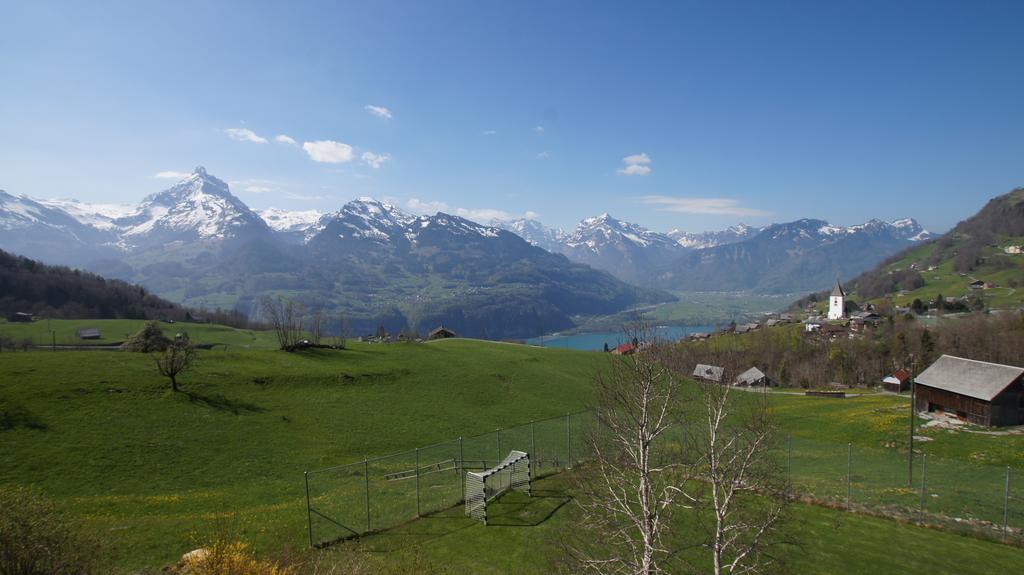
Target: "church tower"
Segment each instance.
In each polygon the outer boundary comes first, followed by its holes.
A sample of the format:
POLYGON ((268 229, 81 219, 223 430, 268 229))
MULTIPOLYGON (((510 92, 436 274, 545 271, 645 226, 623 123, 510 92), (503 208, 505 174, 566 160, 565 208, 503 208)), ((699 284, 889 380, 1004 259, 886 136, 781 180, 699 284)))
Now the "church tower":
POLYGON ((829 303, 828 320, 834 320, 845 318, 845 294, 841 286, 837 274, 835 286, 830 295, 829 303))

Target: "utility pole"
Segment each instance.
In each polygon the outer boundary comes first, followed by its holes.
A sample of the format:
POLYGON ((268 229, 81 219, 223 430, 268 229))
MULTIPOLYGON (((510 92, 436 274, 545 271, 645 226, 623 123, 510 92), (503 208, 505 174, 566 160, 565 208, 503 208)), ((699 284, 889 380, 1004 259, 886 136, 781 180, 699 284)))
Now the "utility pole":
POLYGON ((916 387, 915 383, 916 373, 916 359, 911 354, 911 374, 910 376, 911 390, 909 437, 908 464, 908 485, 913 486, 913 468, 914 446, 914 433, 916 414, 916 387))

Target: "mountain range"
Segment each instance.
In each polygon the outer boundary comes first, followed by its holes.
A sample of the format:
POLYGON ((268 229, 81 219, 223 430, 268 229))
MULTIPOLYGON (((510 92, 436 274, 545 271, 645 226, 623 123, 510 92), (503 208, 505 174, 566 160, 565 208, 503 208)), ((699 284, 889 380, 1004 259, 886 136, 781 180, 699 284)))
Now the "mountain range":
POLYGON ((911 218, 843 227, 812 219, 758 227, 740 224, 721 231, 694 233, 675 230, 663 234, 604 214, 582 220, 571 233, 550 228, 535 220, 492 221, 488 226, 449 214, 413 215, 371 198, 356 199, 332 213, 270 209, 255 211, 231 193, 229 186, 200 167, 169 189, 145 197, 138 205, 89 204, 69 199, 39 200, 0 191, 0 248, 46 262, 73 266, 140 284, 159 295, 192 307, 234 309, 253 316, 263 295, 290 294, 351 323, 354 330, 409 327, 422 331, 443 323, 469 336, 518 337, 574 326, 574 317, 618 312, 638 304, 671 301, 670 291, 748 291, 762 293, 809 292, 829 285, 836 273, 849 278, 870 268, 886 257, 931 235, 911 218))
POLYGON ((573 316, 614 313, 635 305, 674 300, 668 292, 634 287, 608 274, 534 246, 513 233, 445 213, 419 217, 368 197, 354 200, 331 214, 267 211, 256 213, 230 192, 227 184, 199 168, 171 188, 144 198, 137 206, 99 206, 69 200, 43 201, 0 192, 0 247, 42 261, 77 266, 106 276, 137 282, 157 294, 193 307, 233 309, 256 316, 261 296, 292 295, 312 309, 325 311, 335 324, 344 321, 354 333, 370 332, 380 324, 393 332, 406 327, 422 332, 442 324, 463 335, 496 338, 521 337, 574 326, 573 316))
POLYGON ((757 227, 740 224, 721 231, 694 233, 673 230, 664 234, 604 214, 582 220, 572 233, 546 227, 534 220, 492 221, 493 225, 512 231, 533 244, 565 255, 574 261, 607 271, 625 281, 639 285, 678 291, 748 291, 767 294, 809 291, 828 285, 837 273, 844 277, 851 277, 872 267, 887 256, 933 236, 910 217, 889 222, 873 219, 863 224, 845 227, 832 225, 822 220, 808 219, 757 227))

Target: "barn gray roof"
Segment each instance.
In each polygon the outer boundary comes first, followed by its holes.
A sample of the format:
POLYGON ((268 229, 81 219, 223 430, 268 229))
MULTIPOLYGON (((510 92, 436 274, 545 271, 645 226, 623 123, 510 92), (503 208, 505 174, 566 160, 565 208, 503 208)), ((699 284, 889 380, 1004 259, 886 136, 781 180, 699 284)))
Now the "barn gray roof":
POLYGON ((724 368, 722 367, 703 364, 697 364, 692 375, 698 377, 716 382, 721 382, 724 372, 724 368))
POLYGON ((751 384, 764 378, 765 374, 756 367, 752 367, 736 377, 736 383, 740 383, 751 384))
POLYGON ((914 379, 917 383, 986 401, 991 401, 1024 373, 1024 368, 943 355, 914 379))

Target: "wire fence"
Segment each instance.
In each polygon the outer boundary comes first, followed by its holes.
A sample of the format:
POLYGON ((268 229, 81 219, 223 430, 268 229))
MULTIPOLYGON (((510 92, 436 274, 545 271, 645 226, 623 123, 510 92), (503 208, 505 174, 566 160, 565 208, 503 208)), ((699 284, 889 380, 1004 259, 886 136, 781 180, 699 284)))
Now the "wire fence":
POLYGON ((560 472, 587 458, 587 437, 595 422, 594 412, 584 411, 520 425, 470 437, 463 437, 406 451, 335 467, 305 472, 309 545, 314 546, 393 527, 430 513, 446 509, 464 502, 466 472, 485 469, 498 465, 513 449, 530 454, 531 476, 536 478, 560 472))
MULTIPOLYGON (((487 469, 501 462, 513 449, 529 453, 532 478, 556 474, 590 458, 587 438, 597 425, 594 412, 585 411, 440 443, 349 464, 305 473, 309 545, 315 546, 394 527, 422 516, 464 503, 466 472, 487 469)), ((1022 477, 1009 468, 915 453, 911 459, 905 451, 864 447, 791 437, 773 451, 786 475, 787 490, 792 498, 962 532, 968 532, 1024 545, 1024 489, 1014 490, 1015 477, 1022 477)))

